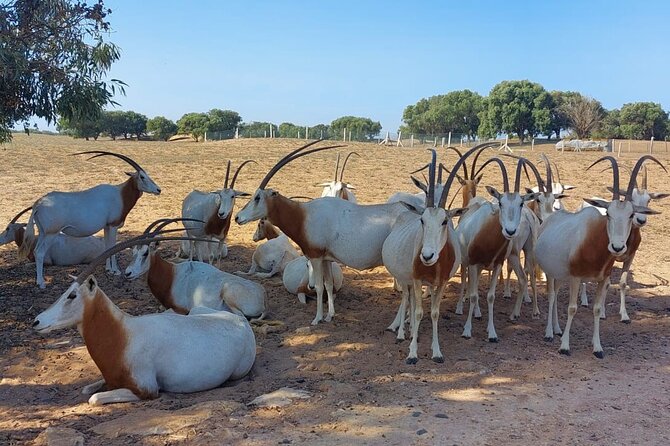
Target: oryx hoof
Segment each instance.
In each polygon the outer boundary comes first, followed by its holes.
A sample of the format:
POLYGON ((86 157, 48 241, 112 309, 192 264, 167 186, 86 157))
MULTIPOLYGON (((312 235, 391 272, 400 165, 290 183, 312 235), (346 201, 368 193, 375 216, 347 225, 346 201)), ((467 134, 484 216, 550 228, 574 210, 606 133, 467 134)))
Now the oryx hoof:
POLYGON ((431 359, 436 363, 444 363, 444 357, 442 356, 435 356, 431 359))
POLYGON ((540 319, 541 314, 539 313, 534 313, 532 316, 533 319, 540 319))
POLYGON ((553 342, 554 338, 553 337, 545 336, 544 339, 545 342, 549 342, 549 343, 553 342))
POLYGON ((406 360, 406 364, 411 365, 413 365, 417 363, 418 362, 418 358, 416 357, 408 357, 406 360))
POLYGON ((482 320, 482 316, 481 315, 479 316, 474 316, 474 319, 478 320, 482 320))
POLYGON ((594 351, 593 354, 596 358, 601 359, 605 358, 604 357, 604 352, 602 351, 594 351))
POLYGON ((559 348, 559 353, 563 355, 570 356, 570 354, 571 354, 569 349, 565 349, 561 348, 560 350, 559 348))
POLYGON ((398 329, 391 326, 389 326, 384 330, 386 331, 395 333, 397 330, 398 329))
POLYGON ((462 334, 461 337, 465 339, 471 339, 471 335, 467 334, 462 334))
POLYGON ((489 337, 488 340, 491 343, 498 343, 498 338, 496 337, 489 337))
POLYGON ((325 322, 331 322, 333 318, 333 315, 328 314, 324 319, 325 322))
POLYGON ((395 343, 398 344, 399 344, 405 341, 405 338, 396 338, 395 343))
POLYGON ((318 325, 321 320, 320 318, 315 318, 311 323, 312 326, 314 326, 318 325))
POLYGON ((624 319, 619 322, 626 324, 630 324, 631 322, 631 320, 629 319, 624 319))
POLYGON ((590 307, 589 306, 588 303, 581 303, 580 306, 586 308, 590 307))

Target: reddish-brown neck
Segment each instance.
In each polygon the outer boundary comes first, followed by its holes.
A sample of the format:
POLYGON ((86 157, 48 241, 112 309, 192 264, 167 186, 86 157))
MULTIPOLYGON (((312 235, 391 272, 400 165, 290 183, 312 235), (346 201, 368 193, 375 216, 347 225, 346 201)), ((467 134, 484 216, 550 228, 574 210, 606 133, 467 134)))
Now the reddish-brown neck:
POLYGON ((118 219, 111 223, 112 226, 118 226, 123 224, 127 216, 134 206, 142 194, 137 185, 137 179, 133 176, 121 185, 121 189, 120 189, 122 201, 122 206, 121 213, 118 219))
POLYGON ((266 196, 267 219, 282 231, 300 247, 306 257, 311 258, 319 258, 325 253, 325 249, 313 245, 308 238, 305 232, 305 210, 303 204, 291 200, 278 194, 266 196))
POLYGON ((151 292, 154 296, 165 308, 172 309, 176 312, 182 314, 187 314, 189 311, 175 304, 172 289, 175 273, 173 264, 165 260, 156 252, 150 253, 150 266, 147 275, 147 282, 151 292))

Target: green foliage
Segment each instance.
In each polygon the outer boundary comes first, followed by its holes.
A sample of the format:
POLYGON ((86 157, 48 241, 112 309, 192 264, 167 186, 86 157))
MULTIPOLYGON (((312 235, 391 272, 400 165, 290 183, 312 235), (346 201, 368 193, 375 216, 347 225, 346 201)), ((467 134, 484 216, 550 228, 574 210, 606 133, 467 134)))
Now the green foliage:
POLYGON ((619 115, 621 133, 625 138, 650 140, 652 136, 656 139, 664 139, 668 133, 668 114, 662 108, 660 104, 648 102, 626 103, 621 109, 619 115))
POLYGON ((612 110, 606 111, 598 128, 593 132, 593 136, 597 138, 608 139, 618 139, 625 138, 621 131, 620 120, 620 111, 616 109, 612 110))
POLYGON ((273 133, 279 136, 277 126, 273 124, 266 122, 252 122, 250 123, 245 123, 240 126, 239 134, 243 137, 253 138, 270 137, 270 127, 272 127, 273 133))
POLYGON ((586 97, 578 93, 572 93, 568 96, 562 98, 562 102, 558 108, 560 114, 564 116, 566 120, 567 127, 574 131, 578 138, 583 139, 589 138, 594 131, 598 129, 602 120, 605 115, 605 111, 600 102, 592 98, 586 97))
POLYGON ((552 131, 551 111, 554 105, 551 95, 539 84, 525 80, 520 81, 504 81, 494 86, 489 95, 486 113, 482 114, 481 118, 487 122, 481 124, 480 133, 491 132, 497 133, 502 132, 516 134, 523 143, 527 136, 534 136, 540 133, 548 133, 552 131))
POLYGON ((350 116, 346 116, 335 119, 331 124, 330 127, 332 137, 338 139, 343 133, 343 129, 347 128, 347 137, 348 139, 350 134, 352 140, 367 141, 374 139, 380 132, 382 127, 380 123, 367 118, 350 116))
POLYGON ((421 99, 417 104, 406 107, 403 113, 403 120, 406 124, 404 131, 414 133, 435 135, 444 134, 451 132, 466 135, 470 138, 476 136, 480 123, 480 115, 484 106, 484 100, 480 95, 469 90, 452 91, 445 95, 434 96, 427 99, 421 99))
POLYGON ((209 121, 208 115, 204 113, 187 113, 180 118, 177 123, 179 133, 190 134, 197 140, 205 134, 209 121))
POLYGON ((0 142, 8 141, 11 137, 10 129, 16 122, 25 121, 35 115, 53 123, 60 115, 69 124, 97 119, 104 105, 115 103, 112 99, 117 89, 123 92, 124 83, 114 79, 108 82, 103 81, 113 62, 119 59, 120 53, 117 47, 102 38, 111 29, 106 19, 111 10, 104 7, 103 0, 98 0, 91 4, 79 1, 61 0, 38 1, 30 0, 17 0, 0 3, 0 142))
POLYGON ((148 120, 146 124, 146 131, 152 133, 154 139, 166 141, 172 136, 176 134, 178 129, 177 125, 172 121, 162 116, 158 116, 148 120))
POLYGON ((57 128, 60 132, 73 137, 74 138, 85 138, 87 141, 91 138, 97 140, 101 132, 100 119, 81 119, 77 120, 61 117, 57 123, 57 128))
POLYGON ((119 136, 123 136, 127 139, 130 133, 128 129, 129 127, 125 111, 104 111, 101 116, 101 130, 103 135, 108 136, 114 140, 119 136))
POLYGON ((333 136, 328 125, 324 124, 318 124, 309 128, 309 137, 312 139, 331 139, 333 136))
POLYGON ((219 132, 234 131, 242 120, 239 114, 236 111, 228 110, 213 109, 208 112, 208 121, 206 131, 211 132, 219 132))
POLYGON ((305 136, 305 127, 298 126, 292 123, 284 122, 279 125, 278 130, 278 136, 284 138, 296 138, 305 136))
POLYGON ((127 126, 128 133, 136 136, 137 140, 146 133, 147 119, 145 115, 137 113, 133 111, 126 111, 125 115, 127 126))

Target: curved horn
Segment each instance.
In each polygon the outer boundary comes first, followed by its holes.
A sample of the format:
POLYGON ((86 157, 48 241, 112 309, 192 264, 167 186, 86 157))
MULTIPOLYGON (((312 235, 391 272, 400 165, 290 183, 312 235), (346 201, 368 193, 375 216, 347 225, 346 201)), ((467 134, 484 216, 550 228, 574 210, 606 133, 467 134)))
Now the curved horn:
MULTIPOLYGON (((475 175, 477 161, 480 155, 484 150, 489 148, 497 144, 493 142, 488 142, 490 143, 485 143, 478 146, 476 147, 480 147, 477 153, 476 153, 471 166, 471 170, 472 180, 476 179, 476 173, 475 175)), ((478 170, 477 173, 479 173, 478 170)))
MULTIPOLYGON (((458 156, 462 158, 464 156, 463 155, 457 148, 450 146, 446 148, 448 149, 446 150, 453 150, 458 156)), ((467 167, 465 163, 462 164, 464 178, 465 180, 469 179, 467 167)))
POLYGON ((224 183, 224 189, 227 189, 228 187, 229 173, 230 175, 231 160, 228 160, 227 163, 226 173, 224 183))
POLYGON ((291 200, 299 199, 303 199, 310 200, 310 201, 314 199, 313 197, 301 196, 297 195, 299 196, 292 196, 286 197, 291 200))
POLYGON ((240 165, 238 167, 234 175, 230 184, 230 189, 234 189, 234 186, 239 173, 244 166, 249 163, 259 164, 256 161, 252 160, 246 160, 240 165))
MULTIPOLYGON (((547 179, 545 189, 546 192, 553 192, 553 183, 552 172, 551 163, 547 156, 543 153, 541 157, 544 161, 546 165, 546 171, 547 179)), ((559 181, 560 183, 560 178, 559 181)))
POLYGON ((23 215, 27 212, 32 209, 32 206, 26 208, 21 211, 16 215, 15 215, 9 223, 9 224, 13 224, 23 215))
POLYGON ((435 149, 431 148, 430 150, 432 154, 431 157, 431 162, 429 166, 428 185, 428 191, 426 195, 426 207, 435 207, 435 175, 437 154, 435 149))
POLYGON ((637 161, 632 171, 627 190, 626 191, 625 199, 629 201, 632 199, 632 194, 634 186, 636 182, 636 178, 641 168, 646 160, 651 160, 658 164, 667 174, 667 170, 663 164, 651 155, 644 155, 637 161))
POLYGON ((136 245, 146 245, 163 241, 178 240, 200 241, 207 242, 214 242, 210 239, 204 239, 188 237, 147 237, 142 235, 117 244, 103 252, 83 269, 80 274, 76 277, 75 281, 81 285, 86 278, 94 272, 99 265, 106 261, 107 258, 123 250, 136 245))
MULTIPOLYGON (((345 159, 341 169, 340 174, 339 181, 342 182, 344 172, 348 161, 351 155, 355 155, 359 157, 361 156, 356 152, 352 152, 354 151, 350 152, 349 153, 345 159)), ((336 180, 337 182, 337 177, 336 180)))
MULTIPOLYGON (((553 165, 554 165, 554 169, 555 169, 558 182, 558 183, 562 184, 561 176, 560 175, 560 171, 558 166, 555 161, 552 161, 553 165)), ((552 183, 552 187, 553 189, 553 185, 552 183)))
POLYGON ((155 235, 163 230, 164 227, 170 224, 177 222, 191 221, 196 222, 202 223, 204 226, 205 222, 198 219, 188 218, 184 218, 178 217, 180 218, 171 218, 161 219, 165 221, 161 221, 151 232, 152 235, 155 235))
POLYGON ((448 196, 449 190, 459 168, 471 154, 475 151, 480 148, 480 146, 476 146, 466 152, 463 156, 459 158, 456 163, 452 168, 450 172, 442 192, 438 205, 440 207, 444 207, 448 196))
POLYGON ((97 151, 93 150, 95 151, 90 151, 78 152, 70 155, 72 156, 84 154, 97 154, 87 159, 90 160, 98 157, 105 156, 113 156, 123 160, 126 162, 138 171, 144 171, 144 169, 136 162, 129 157, 124 155, 112 152, 106 151, 97 151))
MULTIPOLYGON (((530 167, 532 172, 533 172, 538 183, 539 191, 551 192, 551 190, 548 190, 543 180, 539 171, 535 165, 529 160, 525 158, 522 158, 524 165, 530 167)), ((548 175, 551 180, 550 167, 548 167, 548 171, 549 171, 548 175)), ((546 165, 549 166, 549 164, 546 165)))
POLYGON ((494 162, 498 164, 501 170, 501 174, 503 179, 504 192, 509 192, 509 183, 508 174, 505 166, 502 160, 496 157, 495 157, 488 160, 478 169, 478 173, 484 169, 489 163, 494 162))
POLYGON ((323 140, 316 140, 294 150, 285 156, 273 166, 260 183, 259 189, 264 189, 272 177, 286 164, 302 156, 324 150, 343 147, 343 145, 336 145, 307 150, 303 152, 303 150, 323 140))
POLYGON ((340 154, 338 151, 336 163, 336 168, 334 176, 334 181, 337 182, 338 180, 338 176, 340 161, 340 154))
MULTIPOLYGON (((620 184, 619 167, 616 159, 611 156, 604 156, 593 163, 586 169, 587 171, 597 164, 605 160, 610 162, 612 167, 613 181, 613 201, 619 200, 620 196, 620 191, 619 186, 620 184)), ((633 175, 631 175, 631 179, 633 179, 633 175)))

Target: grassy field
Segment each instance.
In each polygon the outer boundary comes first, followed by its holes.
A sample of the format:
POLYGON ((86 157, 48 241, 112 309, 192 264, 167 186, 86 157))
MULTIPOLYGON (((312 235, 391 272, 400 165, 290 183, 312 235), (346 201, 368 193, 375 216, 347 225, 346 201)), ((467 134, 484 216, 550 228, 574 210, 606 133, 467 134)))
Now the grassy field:
MULTIPOLYGON (((472 340, 459 338, 466 318, 454 314, 458 282, 450 284, 442 306, 441 343, 445 364, 430 362, 430 320, 422 322, 418 365, 405 365, 408 344, 396 344, 394 335, 385 331, 395 314, 399 299, 383 266, 369 271, 345 270, 345 285, 337 297, 335 321, 310 328, 316 306, 312 300, 305 307, 285 291, 278 278, 261 281, 268 293, 269 317, 285 324, 257 332, 258 354, 252 375, 234 385, 192 395, 163 394, 158 400, 98 408, 88 406, 80 388, 100 378, 75 329, 40 336, 30 329, 33 318, 52 303, 69 285, 68 273, 76 273, 79 268, 46 267, 47 290, 35 287, 35 265, 18 261, 13 246, 0 247, 0 444, 28 444, 49 426, 74 428, 83 434, 87 445, 156 444, 467 444, 670 444, 666 421, 670 415, 670 286, 670 200, 651 204, 664 213, 650 219, 629 283, 631 325, 618 323, 618 301, 615 290, 608 292, 607 319, 600 327, 606 358, 598 361, 591 355, 592 312, 580 308, 572 329, 572 357, 558 355, 558 342, 544 343, 545 287, 540 287, 542 319, 532 320, 529 305, 524 305, 520 322, 508 322, 513 301, 497 296, 495 320, 500 342, 492 345, 486 341, 486 320, 474 322, 472 340), (256 397, 284 386, 308 390, 313 396, 281 409, 255 409, 245 405, 256 397), (97 426, 126 415, 134 417, 122 423, 130 429, 140 421, 156 420, 163 428, 157 435, 104 436, 97 426), (194 405, 199 417, 184 415, 194 405)), ((245 139, 202 143, 188 142, 82 141, 59 136, 16 135, 12 143, 0 146, 0 224, 50 190, 80 190, 103 182, 122 183, 128 166, 111 157, 91 161, 68 155, 81 150, 101 149, 119 151, 138 161, 164 190, 160 196, 143 195, 120 231, 121 239, 136 234, 154 219, 179 215, 182 198, 193 189, 214 190, 221 187, 228 158, 235 166, 249 158, 259 163, 245 167, 238 180, 238 189, 252 193, 266 172, 282 156, 305 141, 282 139, 245 139)), ((394 191, 414 191, 407 173, 427 163, 430 154, 422 149, 385 148, 374 144, 348 143, 346 150, 356 150, 362 158, 351 158, 345 179, 356 186, 359 203, 383 203, 394 191)), ((578 186, 564 202, 574 210, 585 196, 607 196, 611 174, 584 171, 601 153, 556 153, 553 144, 520 147, 517 152, 536 162, 544 152, 559 164, 564 182, 578 186)), ((334 174, 335 150, 297 160, 280 171, 269 185, 285 195, 320 196, 316 183, 329 180, 334 174)), ((107 276, 102 269, 96 274, 103 289, 124 310, 135 315, 161 311, 143 282, 107 276)), ((230 254, 221 267, 226 271, 247 270, 255 244, 250 240, 256 225, 232 226, 229 237, 230 254)), ((657 168, 650 168, 650 189, 667 192, 668 178, 657 168)), ((500 187, 500 174, 488 169, 483 183, 500 187)), ((623 151, 620 163, 631 168, 639 155, 623 151)), ((564 289, 559 296, 559 316, 564 324, 567 304, 564 289)), ((454 154, 440 151, 440 160, 453 165, 454 154)), ((174 254, 174 244, 163 247, 165 258, 174 254)), ((120 259, 122 269, 130 261, 127 252, 120 259)), ((661 151, 659 158, 667 165, 670 157, 661 151)))

